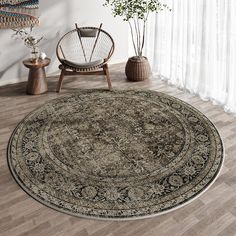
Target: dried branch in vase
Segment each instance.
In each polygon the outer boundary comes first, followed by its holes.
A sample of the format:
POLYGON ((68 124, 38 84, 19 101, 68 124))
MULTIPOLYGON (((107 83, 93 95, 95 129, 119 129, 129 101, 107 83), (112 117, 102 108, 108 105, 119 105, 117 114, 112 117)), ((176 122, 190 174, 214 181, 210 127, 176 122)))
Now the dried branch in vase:
POLYGON ((22 29, 12 29, 14 32, 15 33, 11 36, 16 39, 21 39, 26 47, 30 49, 31 51, 31 56, 32 62, 37 62, 38 59, 40 54, 39 45, 39 44, 43 39, 45 37, 41 36, 36 36, 33 32, 33 26, 31 26, 28 30, 24 28, 22 29))

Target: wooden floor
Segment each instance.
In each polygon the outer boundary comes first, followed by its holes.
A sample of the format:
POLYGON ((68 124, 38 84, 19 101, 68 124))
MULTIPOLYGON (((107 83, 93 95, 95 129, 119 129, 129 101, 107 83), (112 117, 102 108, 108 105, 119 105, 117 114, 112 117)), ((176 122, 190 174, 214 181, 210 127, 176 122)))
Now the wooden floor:
POLYGON ((66 78, 60 95, 55 93, 56 84, 58 77, 54 77, 48 78, 49 86, 49 93, 38 96, 31 96, 25 95, 25 83, 6 86, 0 88, 0 236, 6 235, 13 236, 17 235, 28 236, 54 236, 58 235, 73 236, 162 236, 175 236, 179 235, 188 236, 200 235, 209 236, 214 236, 219 235, 223 236, 236 235, 236 117, 229 114, 225 113, 221 107, 215 106, 208 102, 201 101, 198 97, 185 93, 176 89, 157 79, 152 79, 148 81, 136 83, 127 82, 123 73, 124 69, 124 65, 120 64, 112 67, 111 74, 113 81, 113 87, 116 89, 139 88, 161 91, 181 99, 191 104, 204 113, 207 117, 211 119, 217 127, 224 141, 225 147, 225 161, 223 170, 217 180, 211 188, 199 198, 190 204, 171 213, 165 215, 143 220, 121 222, 90 220, 73 217, 53 210, 41 204, 30 197, 16 184, 9 171, 6 159, 6 149, 9 137, 16 126, 27 114, 38 106, 51 99, 71 93, 77 89, 82 88, 107 88, 106 80, 102 77, 89 76, 74 78, 66 78))

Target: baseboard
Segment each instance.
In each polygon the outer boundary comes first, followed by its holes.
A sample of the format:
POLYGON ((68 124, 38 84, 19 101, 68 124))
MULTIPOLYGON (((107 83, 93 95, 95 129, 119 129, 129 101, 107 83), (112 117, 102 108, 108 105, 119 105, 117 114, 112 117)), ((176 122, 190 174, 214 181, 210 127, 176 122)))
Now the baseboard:
POLYGON ((7 85, 14 84, 26 81, 27 79, 28 78, 24 78, 20 80, 18 79, 13 79, 9 80, 5 81, 7 80, 3 81, 0 81, 0 87, 7 85))
POLYGON ((126 63, 128 59, 129 58, 124 58, 126 59, 120 59, 112 61, 114 60, 112 60, 108 63, 111 65, 123 63, 126 63))

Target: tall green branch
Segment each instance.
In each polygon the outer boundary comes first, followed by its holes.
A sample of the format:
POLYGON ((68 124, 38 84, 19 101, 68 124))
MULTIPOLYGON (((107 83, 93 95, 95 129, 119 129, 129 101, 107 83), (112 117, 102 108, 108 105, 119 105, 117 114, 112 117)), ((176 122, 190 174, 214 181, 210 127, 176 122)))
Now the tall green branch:
POLYGON ((112 13, 115 17, 118 16, 122 17, 123 20, 128 22, 130 27, 133 46, 136 55, 141 57, 143 54, 143 50, 145 42, 145 36, 146 26, 148 19, 150 13, 155 12, 159 12, 166 8, 170 10, 168 6, 166 4, 162 4, 159 0, 103 0, 105 1, 104 6, 110 6, 112 11, 112 13), (140 22, 144 23, 143 24, 142 33, 140 27, 140 22), (133 25, 131 22, 132 19, 133 25))
POLYGON ((128 22, 130 27, 132 40, 133 45, 136 56, 138 56, 138 53, 135 42, 134 37, 133 29, 131 24, 129 20, 128 22))

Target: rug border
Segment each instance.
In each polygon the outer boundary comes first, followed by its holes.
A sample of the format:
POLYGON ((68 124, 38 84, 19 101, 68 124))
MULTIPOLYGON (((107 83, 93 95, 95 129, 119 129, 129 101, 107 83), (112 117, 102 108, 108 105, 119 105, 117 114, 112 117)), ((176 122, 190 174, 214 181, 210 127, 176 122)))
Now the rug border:
POLYGON ((69 97, 82 91, 87 91, 91 92, 96 91, 105 91, 109 92, 108 90, 102 89, 81 89, 77 91, 70 94, 59 96, 48 101, 34 109, 23 118, 17 125, 14 129, 9 139, 6 152, 7 159, 7 163, 11 174, 13 178, 22 190, 29 196, 41 204, 59 212, 61 212, 71 216, 87 219, 93 220, 108 221, 128 221, 144 219, 152 218, 158 216, 164 215, 179 209, 191 203, 204 194, 215 182, 221 173, 224 166, 225 156, 225 147, 224 142, 215 124, 204 114, 196 108, 190 104, 180 99, 168 94, 161 92, 153 90, 143 89, 130 89, 112 90, 117 92, 128 91, 144 91, 153 92, 161 94, 165 96, 169 96, 183 103, 199 113, 210 122, 215 129, 220 138, 221 141, 223 154, 221 162, 217 172, 213 180, 209 184, 209 185, 196 195, 191 198, 187 201, 177 206, 167 210, 157 213, 144 216, 128 217, 101 217, 91 216, 75 213, 70 212, 63 209, 61 209, 57 206, 55 207, 47 202, 42 200, 35 195, 32 194, 21 182, 17 177, 11 165, 9 156, 10 156, 9 152, 12 139, 16 131, 21 124, 33 113, 37 110, 49 103, 60 98, 64 98, 69 97))

